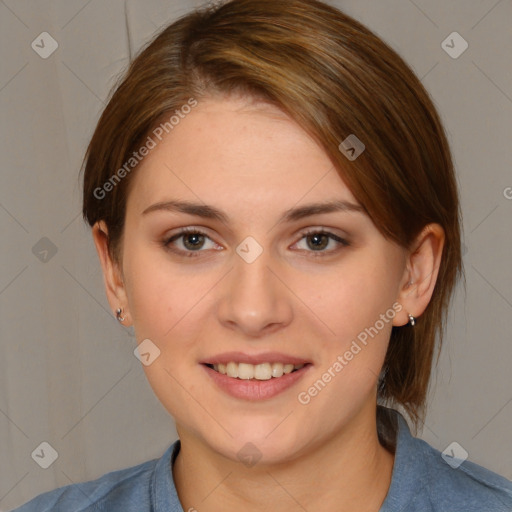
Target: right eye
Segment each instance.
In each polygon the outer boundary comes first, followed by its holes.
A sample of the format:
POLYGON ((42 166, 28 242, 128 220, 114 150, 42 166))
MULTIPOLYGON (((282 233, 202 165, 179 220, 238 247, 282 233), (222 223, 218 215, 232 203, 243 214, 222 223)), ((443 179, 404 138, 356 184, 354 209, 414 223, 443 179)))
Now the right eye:
MULTIPOLYGON (((186 257, 195 257, 200 255, 195 253, 200 253, 208 240, 215 246, 217 245, 210 239, 206 233, 196 228, 184 228, 177 233, 166 239, 162 242, 164 247, 176 253, 186 257)), ((210 249, 219 250, 211 246, 210 249)))

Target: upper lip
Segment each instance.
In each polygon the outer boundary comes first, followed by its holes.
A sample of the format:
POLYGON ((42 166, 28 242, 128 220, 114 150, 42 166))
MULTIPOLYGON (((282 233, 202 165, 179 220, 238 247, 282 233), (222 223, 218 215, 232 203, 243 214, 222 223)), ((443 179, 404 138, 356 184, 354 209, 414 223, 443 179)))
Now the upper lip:
POLYGON ((292 364, 296 365, 309 363, 310 362, 301 357, 293 356, 278 352, 266 352, 258 354, 248 354, 241 352, 228 352, 207 357, 199 362, 202 364, 228 364, 229 362, 244 363, 255 365, 265 363, 273 363, 292 364))

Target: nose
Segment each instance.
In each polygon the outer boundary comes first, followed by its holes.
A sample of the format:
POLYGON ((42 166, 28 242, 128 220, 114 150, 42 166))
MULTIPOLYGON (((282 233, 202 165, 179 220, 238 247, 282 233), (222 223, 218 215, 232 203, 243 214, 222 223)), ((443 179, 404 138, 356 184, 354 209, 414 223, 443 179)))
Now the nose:
POLYGON ((234 267, 227 275, 223 285, 217 311, 220 322, 226 327, 232 330, 236 330, 248 337, 260 337, 277 331, 290 324, 293 317, 293 294, 285 284, 286 278, 275 261, 273 262, 267 252, 263 252, 255 261, 249 263, 237 254, 234 255, 234 267))

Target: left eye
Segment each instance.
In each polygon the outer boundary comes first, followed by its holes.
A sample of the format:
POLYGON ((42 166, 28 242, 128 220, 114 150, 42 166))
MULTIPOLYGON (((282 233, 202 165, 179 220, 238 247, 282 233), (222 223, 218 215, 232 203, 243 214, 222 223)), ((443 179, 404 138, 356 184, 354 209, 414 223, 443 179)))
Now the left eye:
POLYGON ((323 253, 330 253, 335 251, 341 247, 338 246, 348 246, 349 244, 346 240, 332 233, 325 231, 311 231, 309 232, 302 233, 302 237, 298 243, 305 241, 307 246, 306 250, 311 249, 312 252, 323 253), (331 241, 335 247, 329 250, 325 250, 330 244, 331 241))

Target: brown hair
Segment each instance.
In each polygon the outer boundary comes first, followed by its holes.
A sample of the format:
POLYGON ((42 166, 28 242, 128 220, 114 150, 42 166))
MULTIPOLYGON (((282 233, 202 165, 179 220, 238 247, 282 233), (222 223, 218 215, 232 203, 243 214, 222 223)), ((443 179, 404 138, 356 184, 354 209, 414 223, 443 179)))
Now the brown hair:
POLYGON ((109 231, 109 249, 114 260, 120 263, 125 210, 132 172, 113 182, 114 175, 131 157, 161 120, 194 100, 217 94, 239 94, 263 100, 279 107, 300 124, 324 149, 356 198, 364 207, 377 228, 387 238, 407 248, 427 223, 439 223, 445 230, 445 244, 436 285, 429 305, 415 326, 393 327, 378 397, 389 404, 401 404, 417 426, 423 414, 437 336, 441 345, 448 307, 458 277, 463 271, 461 256, 460 209, 451 155, 446 136, 432 101, 419 80, 398 54, 363 25, 336 9, 316 0, 233 0, 218 7, 191 12, 165 28, 142 49, 117 85, 99 121, 85 156, 83 216, 91 226, 103 219, 109 231), (365 144, 365 151, 352 162, 337 148, 352 133, 365 144))

